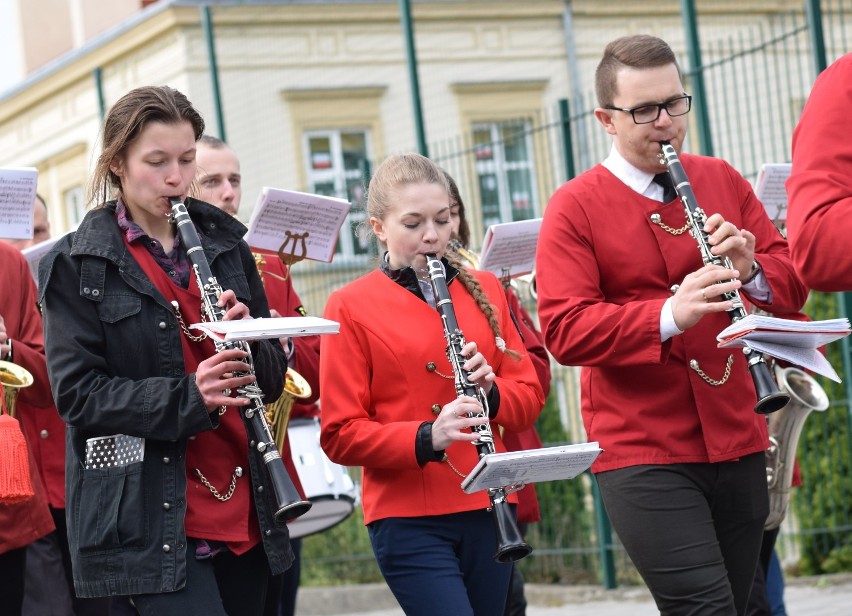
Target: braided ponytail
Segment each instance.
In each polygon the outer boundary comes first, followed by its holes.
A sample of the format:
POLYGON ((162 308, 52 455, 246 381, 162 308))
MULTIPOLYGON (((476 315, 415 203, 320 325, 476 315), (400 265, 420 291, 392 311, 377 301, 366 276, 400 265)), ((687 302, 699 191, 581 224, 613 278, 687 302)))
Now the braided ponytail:
MULTIPOLYGON (((494 334, 496 339, 503 340, 500 327, 494 307, 479 282, 462 263, 460 257, 455 253, 448 250, 444 255, 450 265, 457 269, 459 273, 459 280, 468 291, 476 302, 481 311, 488 321, 491 329, 494 334)), ((501 348, 507 355, 517 360, 522 357, 518 352, 505 347, 505 341, 501 348)))

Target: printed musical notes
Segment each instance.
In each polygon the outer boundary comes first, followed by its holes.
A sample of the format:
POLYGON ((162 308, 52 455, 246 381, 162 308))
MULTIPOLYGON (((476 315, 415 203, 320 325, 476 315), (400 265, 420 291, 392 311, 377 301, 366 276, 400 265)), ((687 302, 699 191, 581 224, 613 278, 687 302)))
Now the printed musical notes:
POLYGON ((504 277, 508 272, 508 277, 514 277, 530 273, 534 270, 536 249, 542 218, 491 225, 486 232, 483 242, 479 269, 490 271, 499 277, 504 277))
POLYGON ((38 173, 35 168, 2 168, 0 172, 0 237, 10 239, 31 239, 33 235, 33 215, 38 173))
POLYGON ((288 254, 318 261, 331 262, 340 230, 350 208, 349 202, 341 199, 268 187, 264 187, 251 216, 246 241, 253 248, 277 252, 281 249, 288 254))
POLYGON ((787 195, 785 187, 785 183, 791 173, 791 163, 766 163, 761 166, 755 186, 755 194, 762 204, 771 220, 777 224, 783 223, 786 219, 787 195))

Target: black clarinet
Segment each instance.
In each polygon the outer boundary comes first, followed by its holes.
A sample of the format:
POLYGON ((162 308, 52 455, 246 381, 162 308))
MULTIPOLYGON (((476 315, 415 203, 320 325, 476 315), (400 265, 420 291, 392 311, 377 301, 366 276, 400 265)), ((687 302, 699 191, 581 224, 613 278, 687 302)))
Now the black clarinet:
MULTIPOLYGON (((461 351, 466 343, 464 336, 458 325, 446 281, 443 265, 436 255, 426 255, 427 265, 436 302, 436 308, 441 315, 445 337, 447 342, 446 353, 452 367, 457 396, 467 396, 477 399, 482 405, 482 412, 468 417, 480 417, 484 419, 488 417, 488 405, 483 390, 470 381, 468 372, 462 367, 465 361, 461 351)), ((509 503, 506 499, 508 493, 506 488, 491 488, 487 489, 497 533, 497 550, 494 557, 498 562, 506 563, 520 560, 532 552, 531 546, 525 542, 519 530, 509 503)), ((472 444, 476 446, 480 458, 486 455, 495 453, 493 434, 487 422, 471 427, 478 437, 472 444)))
MULTIPOLYGON (((667 166, 667 171, 673 183, 677 194, 684 206, 685 213, 692 237, 696 240, 704 265, 711 264, 733 269, 732 262, 727 256, 723 258, 712 254, 708 239, 710 235, 703 230, 707 215, 699 206, 689 181, 674 147, 669 142, 661 142, 660 162, 667 166)), ((791 397, 779 389, 762 354, 746 346, 742 349, 746 356, 749 370, 753 380, 758 402, 753 409, 760 414, 770 414, 786 406, 791 397)), ((737 288, 722 295, 725 300, 732 302, 733 306, 727 312, 733 323, 748 315, 737 288)))
MULTIPOLYGON (((250 400, 251 404, 240 409, 247 420, 250 442, 261 454, 272 483, 276 505, 275 521, 281 524, 307 513, 313 503, 302 499, 286 470, 266 419, 262 390, 255 382, 236 389, 239 395, 250 400)), ((211 270, 196 230, 189 216, 185 204, 178 198, 169 198, 172 208, 171 219, 176 225, 182 243, 192 264, 192 268, 202 296, 202 313, 210 323, 222 321, 226 310, 216 304, 223 290, 211 270)), ((248 353, 241 361, 247 363, 245 372, 233 373, 237 377, 255 373, 249 344, 245 341, 214 341, 217 353, 235 348, 248 353)))

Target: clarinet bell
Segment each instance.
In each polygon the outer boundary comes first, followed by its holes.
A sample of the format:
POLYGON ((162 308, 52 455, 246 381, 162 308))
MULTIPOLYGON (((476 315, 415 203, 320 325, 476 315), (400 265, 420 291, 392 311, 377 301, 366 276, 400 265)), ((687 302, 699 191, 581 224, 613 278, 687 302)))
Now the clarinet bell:
POLYGON ((748 354, 749 369, 754 383, 757 399, 754 411, 759 414, 766 415, 773 413, 785 407, 790 402, 790 394, 780 390, 767 365, 761 354, 748 349, 752 353, 748 354))
POLYGON ((503 563, 515 562, 529 555, 532 551, 532 547, 526 543, 521 535, 509 504, 506 500, 494 504, 492 508, 498 540, 497 550, 494 557, 496 561, 503 563))

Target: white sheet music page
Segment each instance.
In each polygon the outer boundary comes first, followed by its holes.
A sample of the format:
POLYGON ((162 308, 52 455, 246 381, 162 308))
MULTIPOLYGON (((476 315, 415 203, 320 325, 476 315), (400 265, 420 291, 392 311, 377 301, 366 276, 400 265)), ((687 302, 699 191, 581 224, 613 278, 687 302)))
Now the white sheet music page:
POLYGON ((535 266, 535 257, 537 244, 542 218, 492 225, 488 229, 483 240, 479 269, 492 272, 499 277, 503 277, 508 271, 509 278, 531 273, 535 266))
POLYGON ((485 455, 461 483, 464 492, 470 493, 489 488, 498 488, 556 480, 572 479, 588 469, 602 451, 598 442, 583 443, 485 455))
POLYGON ((0 238, 11 239, 33 239, 34 211, 38 172, 35 168, 0 168, 0 238))
POLYGON ((268 250, 278 252, 282 247, 287 254, 324 262, 332 261, 340 230, 350 209, 350 203, 343 199, 268 187, 263 187, 252 214, 245 239, 252 248, 268 250))
POLYGON ((766 163, 761 166, 755 185, 755 194, 763 205, 770 219, 776 223, 783 223, 786 219, 787 197, 785 183, 791 172, 791 163, 766 163))
POLYGON ((849 335, 851 330, 849 320, 845 318, 832 319, 817 321, 797 321, 755 314, 751 314, 733 323, 717 335, 718 347, 741 347, 748 346, 757 351, 794 364, 840 382, 838 374, 818 348, 849 335))
POLYGON ((59 240, 63 236, 57 236, 44 241, 24 249, 21 251, 28 263, 29 267, 38 286, 38 269, 40 261, 53 247, 59 240))
POLYGON ((189 328, 201 331, 217 341, 251 340, 339 333, 339 323, 335 321, 313 316, 303 317, 279 317, 194 323, 189 328))

